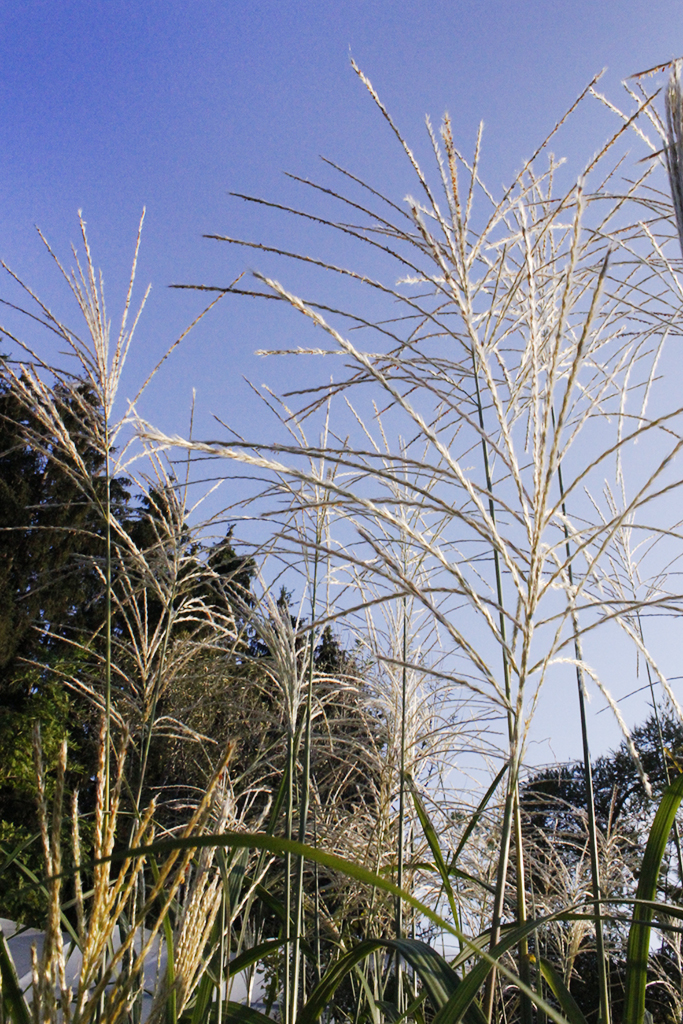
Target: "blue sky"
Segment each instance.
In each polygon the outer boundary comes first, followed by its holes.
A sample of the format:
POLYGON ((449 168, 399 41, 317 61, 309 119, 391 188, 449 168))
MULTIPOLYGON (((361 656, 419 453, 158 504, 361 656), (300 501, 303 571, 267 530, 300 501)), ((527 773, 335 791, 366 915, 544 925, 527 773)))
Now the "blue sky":
MULTIPOLYGON (((283 0, 218 0, 122 2, 118 0, 2 0, 0 8, 0 255, 42 294, 57 302, 62 293, 32 228, 37 223, 61 254, 77 239, 76 213, 82 207, 97 261, 103 267, 112 314, 116 318, 140 209, 148 207, 139 280, 154 287, 141 327, 137 356, 145 366, 200 308, 197 296, 167 291, 169 282, 225 283, 246 267, 268 263, 201 238, 206 231, 272 239, 275 218, 227 196, 231 189, 291 202, 301 197, 280 172, 317 175, 320 153, 366 174, 402 198, 396 146, 348 63, 350 53, 367 73, 413 145, 424 150, 424 114, 437 122, 447 108, 463 148, 470 151, 479 120, 485 121, 483 172, 494 189, 509 178, 596 71, 608 65, 605 87, 616 93, 620 78, 683 53, 683 5, 674 1, 615 0, 559 2, 535 0, 432 0, 425 2, 382 0, 283 0)), ((233 302, 206 321, 169 368, 148 412, 170 428, 196 385, 201 408, 245 422, 253 409, 250 392, 237 381, 242 371, 259 383, 270 371, 252 355, 273 328, 233 302)), ((562 138, 579 158, 589 155, 602 137, 605 121, 597 106, 562 138)))
MULTIPOLYGON (((269 260, 201 238, 207 231, 282 241, 283 226, 266 209, 249 207, 227 195, 233 190, 296 203, 298 191, 280 172, 317 176, 321 153, 376 181, 400 200, 406 189, 394 142, 350 66, 349 55, 364 69, 418 153, 425 152, 424 114, 437 121, 448 108, 457 140, 470 151, 480 119, 485 123, 483 174, 494 189, 511 177, 596 71, 609 67, 603 86, 614 96, 623 77, 683 54, 683 4, 678 0, 545 0, 402 0, 281 0, 215 0, 122 2, 118 0, 1 0, 0 5, 0 256, 66 317, 71 307, 32 227, 37 224, 67 261, 69 243, 78 241, 77 210, 83 210, 96 260, 103 267, 112 316, 120 310, 139 214, 148 208, 138 280, 153 287, 132 361, 130 388, 201 307, 197 294, 167 290, 173 282, 225 284, 250 266, 269 270, 269 260)), ((297 370, 262 362, 253 351, 280 341, 277 317, 231 298, 210 314, 165 369, 142 412, 168 430, 184 432, 193 385, 198 391, 199 429, 209 431, 213 412, 249 431, 263 425, 243 376, 281 388, 297 370)), ((604 133, 605 115, 596 103, 564 134, 562 155, 578 162, 593 153, 604 133)), ((298 238, 321 251, 319 237, 305 231, 298 238)))

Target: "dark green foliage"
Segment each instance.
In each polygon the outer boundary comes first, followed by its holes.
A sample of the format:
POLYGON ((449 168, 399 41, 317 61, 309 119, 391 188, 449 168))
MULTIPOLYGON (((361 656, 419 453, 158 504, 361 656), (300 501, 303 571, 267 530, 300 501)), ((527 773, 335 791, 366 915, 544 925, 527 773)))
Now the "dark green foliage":
MULTIPOLYGON (((16 396, 7 376, 0 379, 0 748, 3 752, 0 768, 0 839, 7 850, 36 833, 35 788, 31 735, 33 723, 40 722, 49 792, 51 774, 62 738, 69 737, 69 787, 80 786, 87 805, 94 754, 92 709, 82 700, 74 699, 65 682, 79 673, 85 659, 82 651, 73 645, 96 632, 103 621, 103 586, 95 565, 104 554, 103 515, 95 496, 104 494, 103 461, 82 431, 82 405, 96 412, 93 397, 85 385, 75 383, 73 392, 58 386, 54 399, 91 476, 92 496, 87 495, 77 481, 76 467, 63 456, 50 458, 55 442, 37 416, 27 412, 16 396)), ((0 878, 0 911, 7 916, 30 917, 35 924, 44 898, 16 866, 0 878)), ((115 514, 123 516, 130 500, 125 481, 116 480, 112 486, 115 514)), ((40 874, 39 844, 33 844, 21 859, 40 874)))
MULTIPOLYGON (((96 499, 104 500, 103 459, 79 429, 82 404, 93 406, 94 398, 85 385, 75 385, 72 394, 60 386, 54 391, 59 410, 90 475, 92 494, 88 496, 77 480, 77 466, 61 452, 53 459, 49 453, 58 447, 39 418, 27 412, 7 380, 0 378, 0 609, 0 672, 13 674, 17 659, 41 660, 59 644, 59 636, 78 638, 101 618, 102 582, 93 569, 93 560, 103 558, 104 515, 96 499)), ((123 515, 129 500, 125 480, 112 481, 113 514, 123 515)))
MULTIPOLYGON (((34 723, 41 722, 41 736, 45 763, 48 769, 46 781, 48 796, 52 795, 54 780, 50 769, 56 765, 60 743, 68 730, 69 700, 63 686, 55 680, 43 681, 36 670, 27 669, 18 675, 14 685, 23 694, 28 693, 31 697, 17 700, 15 706, 5 706, 0 717, 0 750, 4 751, 0 763, 0 861, 18 846, 36 837, 21 855, 21 862, 41 878, 43 872, 41 843, 37 837, 36 802, 37 791, 32 748, 32 731, 34 723)), ((45 897, 28 876, 15 865, 0 875, 0 916, 26 920, 32 924, 41 925, 46 905, 45 897)))
MULTIPOLYGON (((554 834, 559 838, 584 835, 585 779, 584 766, 579 761, 550 767, 529 777, 522 788, 521 800, 528 829, 554 834)), ((593 779, 597 825, 603 832, 618 825, 623 832, 636 834, 646 826, 652 803, 647 797, 638 772, 626 744, 622 743, 616 751, 598 758, 593 765, 593 779)), ((683 748, 683 727, 670 715, 660 715, 659 723, 653 714, 640 726, 633 730, 632 738, 656 798, 679 771, 677 755, 683 748), (659 725, 661 727, 667 765, 662 763, 659 741, 659 725)))

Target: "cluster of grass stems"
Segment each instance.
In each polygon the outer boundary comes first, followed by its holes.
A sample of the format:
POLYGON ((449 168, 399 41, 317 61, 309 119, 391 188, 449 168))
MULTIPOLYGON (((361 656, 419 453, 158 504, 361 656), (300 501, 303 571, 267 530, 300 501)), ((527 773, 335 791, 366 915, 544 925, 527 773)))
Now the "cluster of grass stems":
POLYGON ((240 294, 283 302, 325 341, 288 354, 334 357, 334 382, 283 397, 263 395, 283 438, 274 443, 232 434, 224 441, 164 436, 136 416, 144 386, 116 420, 118 386, 137 318, 128 326, 135 267, 115 343, 83 227, 86 260, 67 279, 88 327, 83 341, 26 288, 42 319, 78 361, 76 374, 58 370, 6 330, 24 350, 20 367, 4 366, 15 392, 45 428, 25 440, 61 465, 103 522, 107 555, 96 564, 107 601, 103 642, 72 641, 99 662, 99 676, 69 675, 63 683, 99 708, 102 722, 92 857, 83 863, 77 796, 65 807, 66 749, 60 754, 52 810, 47 803, 39 733, 34 743, 49 920, 28 993, 21 991, 7 942, 0 942, 1 1013, 14 1024, 142 1020, 146 962, 159 940, 166 951, 148 1011, 155 1022, 262 1022, 276 1012, 283 1024, 349 1019, 481 1024, 504 1019, 583 1023, 587 1017, 570 992, 576 952, 588 941, 596 953, 600 1024, 613 1020, 609 938, 615 921, 628 920, 623 1021, 644 1021, 652 921, 675 949, 683 907, 659 901, 661 865, 683 791, 683 777, 672 778, 654 816, 636 890, 625 897, 614 845, 595 820, 586 698, 590 687, 603 693, 631 742, 616 701, 584 651, 598 651, 600 631, 633 648, 647 669, 654 700, 683 719, 678 701, 647 642, 642 612, 680 615, 683 596, 674 588, 680 529, 676 515, 683 412, 658 378, 680 326, 683 228, 683 104, 678 63, 670 71, 663 118, 646 75, 626 82, 632 110, 622 113, 591 84, 498 199, 481 180, 481 130, 471 160, 458 151, 446 116, 439 137, 427 123, 438 172, 433 186, 369 82, 355 66, 414 176, 416 193, 400 205, 337 165, 329 165, 348 190, 301 182, 344 210, 353 223, 267 202, 269 207, 332 229, 369 260, 372 273, 255 242, 212 236, 317 267, 342 281, 327 303, 301 299, 272 278, 258 275, 255 287, 190 285, 222 296, 240 294), (213 655, 244 654, 246 634, 262 644, 261 682, 277 705, 281 760, 275 783, 259 764, 232 774, 233 747, 214 753, 211 780, 183 826, 159 834, 156 802, 146 802, 146 774, 156 736, 209 744, 185 722, 159 715, 163 694, 213 655), (574 673, 586 785, 584 850, 573 876, 557 856, 543 892, 531 889, 532 870, 553 857, 525 839, 519 787, 533 718, 549 678, 574 673), (258 574, 254 595, 232 590, 196 553, 197 510, 189 505, 191 459, 227 460, 266 483, 250 510, 272 528, 252 551, 258 574), (576 105, 601 100, 619 120, 613 135, 570 184, 548 145, 576 105), (157 501, 153 547, 139 550, 111 511, 111 481, 124 472, 157 501), (64 421, 59 396, 84 379, 98 399, 82 404, 83 425, 103 461, 105 488, 96 487, 64 421), (316 668, 315 648, 330 623, 355 647, 349 672, 324 674, 316 668), (367 723, 365 739, 333 734, 329 708, 347 698, 367 723), (491 772, 478 793, 456 773, 476 756, 491 772), (360 767, 370 795, 344 806, 344 788, 360 767), (273 596, 279 579, 300 588, 298 611, 273 596), (72 820, 71 870, 62 855, 63 815, 72 820), (627 136, 646 153, 624 173, 627 136), (81 956, 77 981, 67 985, 69 946, 81 956), (75 890, 74 918, 61 900, 67 874, 75 890), (245 1000, 230 999, 239 974, 248 977, 245 1000), (166 452, 184 449, 184 480, 166 452), (132 787, 125 768, 132 749, 139 769, 132 787), (266 925, 274 906, 280 923, 275 937, 266 925), (491 722, 502 723, 502 742, 492 742, 491 722))

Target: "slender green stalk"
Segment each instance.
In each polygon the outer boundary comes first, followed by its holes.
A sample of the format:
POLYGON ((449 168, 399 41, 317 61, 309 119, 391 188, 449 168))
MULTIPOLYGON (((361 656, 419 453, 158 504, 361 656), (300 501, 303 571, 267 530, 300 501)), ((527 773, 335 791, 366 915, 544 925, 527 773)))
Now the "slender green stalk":
MULTIPOLYGON (((107 402, 107 392, 105 385, 104 429, 105 451, 105 541, 106 545, 105 558, 105 712, 104 735, 104 812, 102 818, 102 842, 109 828, 111 809, 110 791, 111 787, 111 714, 112 706, 111 693, 112 671, 112 548, 111 525, 111 476, 109 418, 107 402)), ((98 1022, 104 1019, 104 991, 96 1010, 98 1022)), ((102 960, 101 974, 104 974, 106 959, 102 960)))
MULTIPOLYGON (((596 939, 596 953, 597 957, 600 994, 600 1011, 602 1024, 610 1024, 611 1016, 608 967, 604 936, 601 902, 600 870, 592 768, 589 745, 585 703, 585 688, 582 667, 582 651, 575 613, 572 608, 577 684, 581 727, 585 785, 585 794, 589 833, 589 842, 596 939)), ((562 503, 562 508, 569 586, 573 592, 572 554, 570 545, 561 465, 558 464, 558 481, 562 503)), ((551 416, 555 427, 554 409, 551 416)))
MULTIPOLYGON (((315 636, 314 631, 317 612, 317 597, 319 550, 322 537, 322 530, 319 514, 317 523, 311 602, 311 629, 309 643, 309 654, 305 722, 301 796, 299 814, 299 843, 305 843, 310 799, 311 745, 312 723, 312 708, 315 660, 315 636)), ((297 880, 295 912, 295 928, 293 950, 292 1023, 296 1020, 301 960, 300 946, 303 929, 304 865, 304 858, 299 856, 297 880)))
POLYGON ((219 948, 219 966, 217 996, 217 1024, 222 1024, 224 1002, 227 1003, 228 998, 227 987, 224 1001, 223 997, 223 993, 225 958, 226 911, 226 887, 224 883, 221 899, 221 918, 219 948))
MULTIPOLYGON (((520 926, 526 921, 523 845, 519 799, 519 772, 516 730, 516 722, 512 710, 507 711, 508 738, 510 747, 510 768, 503 821, 491 928, 490 949, 499 943, 512 834, 514 830, 516 843, 517 889, 517 913, 520 926)), ((498 548, 494 543, 493 551, 497 601, 499 609, 499 624, 505 694, 510 708, 511 702, 510 670, 507 649, 502 573, 498 548)), ((485 431, 483 407, 474 349, 472 349, 473 371, 484 467, 490 517, 495 526, 496 519, 493 486, 485 431)), ((485 1012, 490 1022, 493 1014, 495 990, 495 969, 488 978, 485 1000, 485 1012)), ((527 939, 523 938, 519 947, 519 964, 520 976, 527 986, 529 980, 527 939)), ((521 998, 523 1024, 531 1024, 531 1002, 523 992, 521 998)))
POLYGON ((107 825, 110 803, 111 715, 112 642, 112 549, 111 526, 111 484, 109 427, 107 410, 105 408, 105 510, 106 559, 105 568, 105 700, 105 769, 104 804, 105 810, 104 825, 106 829, 107 825))
MULTIPOLYGON (((224 944, 224 959, 222 963, 225 979, 225 1008, 228 1009, 231 981, 230 975, 231 965, 230 957, 231 953, 231 925, 233 910, 231 896, 231 888, 229 883, 224 854, 221 867, 224 879, 222 905, 222 940, 224 944)), ((219 992, 219 1000, 222 993, 222 988, 219 992)), ((230 869, 234 872, 234 865, 230 869)))
MULTIPOLYGON (((666 123, 666 143, 664 151, 681 251, 683 254, 683 163, 681 158, 683 154, 683 91, 681 87, 682 62, 678 60, 673 62, 665 97, 666 123)), ((654 692, 649 661, 645 660, 657 726, 662 763, 668 785, 670 785, 670 775, 666 758, 662 733, 654 692)), ((679 869, 679 879, 683 886, 683 856, 679 826, 675 817, 673 826, 679 869)), ((641 638, 643 633, 641 619, 638 612, 638 622, 641 638)))
MULTIPOLYGON (((322 976, 321 938, 320 927, 320 900, 319 867, 317 860, 314 865, 314 914, 315 942, 316 968, 316 981, 319 982, 322 976)), ((317 821, 317 817, 314 804, 313 814, 314 844, 314 848, 318 848, 317 821)))
MULTIPOLYGON (((285 857, 285 938, 284 961, 284 1024, 292 1024, 292 996, 291 955, 292 923, 291 909, 292 895, 292 854, 288 851, 285 857)), ((293 833, 294 775, 295 767, 295 738, 290 727, 287 738, 287 768, 288 772, 286 818, 286 838, 291 841, 293 833)))

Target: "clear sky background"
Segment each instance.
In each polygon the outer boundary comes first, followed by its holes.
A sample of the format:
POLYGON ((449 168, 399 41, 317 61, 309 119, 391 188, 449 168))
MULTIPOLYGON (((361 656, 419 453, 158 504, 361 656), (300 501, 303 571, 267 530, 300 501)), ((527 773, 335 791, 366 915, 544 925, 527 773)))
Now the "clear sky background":
MULTIPOLYGON (((403 172, 396 169, 396 145, 349 65, 350 53, 366 72, 409 139, 424 152, 424 114, 437 122, 448 108, 457 140, 470 152, 480 118, 485 122, 484 176, 495 189, 512 176, 597 70, 609 67, 602 88, 616 96, 621 78, 683 54, 683 4, 678 0, 400 0, 193 0, 189 3, 176 0, 0 0, 0 256, 66 317, 71 309, 32 227, 37 224, 67 261, 69 243, 78 242, 77 211, 83 209, 97 263, 103 267, 112 316, 119 314, 140 209, 148 207, 138 279, 153 286, 130 371, 137 380, 201 307, 197 294, 167 290, 172 282, 227 284, 246 267, 270 268, 267 260, 201 238, 208 231, 264 240, 285 237, 267 210, 251 208, 227 195, 232 189, 289 202, 297 199, 296 188, 280 174, 285 169, 305 176, 319 174, 319 153, 373 178, 400 199, 404 192, 403 172)), ((281 388, 296 370, 258 360, 253 351, 279 341, 277 319, 231 297, 209 316, 172 360, 152 392, 144 414, 167 430, 185 432, 192 387, 197 389, 201 433, 214 413, 249 430, 262 426, 243 376, 281 388)), ((597 105, 563 136, 564 154, 580 163, 593 152, 604 135, 604 115, 597 105)), ((552 744, 559 757, 579 752, 575 734, 567 730, 552 744)), ((618 742, 618 734, 604 722, 595 746, 618 742)), ((637 721, 637 707, 626 716, 637 721)))

